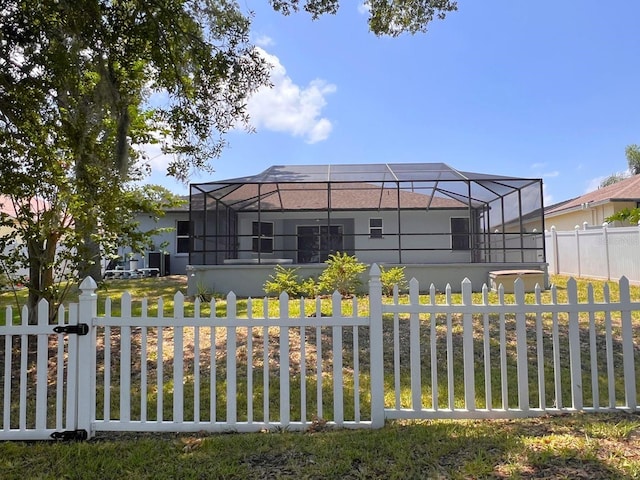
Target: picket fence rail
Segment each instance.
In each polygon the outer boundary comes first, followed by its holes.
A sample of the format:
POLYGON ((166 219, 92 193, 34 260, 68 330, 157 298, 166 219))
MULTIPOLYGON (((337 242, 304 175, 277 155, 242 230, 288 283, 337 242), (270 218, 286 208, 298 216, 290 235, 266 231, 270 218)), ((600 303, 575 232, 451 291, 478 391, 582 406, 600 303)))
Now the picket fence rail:
POLYGON ((383 298, 379 267, 371 266, 368 299, 343 300, 337 292, 328 300, 290 302, 286 292, 279 296, 278 316, 269 316, 269 300, 238 299, 231 292, 224 302, 186 304, 183 294, 175 293, 173 314, 165 316, 163 300, 134 302, 127 292, 118 300, 106 299, 103 314, 99 315, 96 285, 90 277, 81 282, 79 302, 59 309, 56 325, 48 325, 49 308, 45 301, 38 304, 38 325, 29 325, 26 308, 19 324, 12 324, 12 308, 5 309, 5 325, 0 327, 0 397, 3 401, 0 424, 0 440, 86 438, 107 431, 246 432, 273 429, 303 430, 322 427, 379 428, 389 419, 448 418, 508 418, 577 411, 636 411, 638 403, 636 339, 638 327, 632 320, 632 313, 640 311, 640 303, 631 300, 628 279, 620 278, 618 301, 613 301, 607 284, 596 302, 593 287, 588 288, 588 302, 579 302, 575 279, 567 282, 567 303, 557 303, 557 287, 552 287, 544 304, 540 288, 526 296, 522 282, 517 279, 513 295, 506 296, 502 287, 491 293, 485 284, 475 302, 470 281, 462 281, 461 300, 454 302, 450 287, 440 296, 432 285, 427 294, 420 294, 417 280, 410 280, 409 294, 383 298))

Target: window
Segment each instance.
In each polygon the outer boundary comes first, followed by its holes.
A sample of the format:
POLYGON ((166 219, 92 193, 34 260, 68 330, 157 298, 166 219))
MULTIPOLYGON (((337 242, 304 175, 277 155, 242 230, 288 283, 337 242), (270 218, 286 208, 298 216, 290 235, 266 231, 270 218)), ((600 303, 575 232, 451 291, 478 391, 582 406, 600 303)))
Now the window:
POLYGON ((451 246, 452 250, 470 250, 469 222, 468 218, 450 218, 451 232, 451 246))
POLYGON ((269 253, 273 253, 273 233, 274 231, 272 222, 252 222, 252 252, 269 253))
POLYGON ((176 253, 189 253, 190 249, 190 221, 177 221, 176 228, 176 253))
POLYGON ((369 218, 369 224, 370 238, 382 238, 383 234, 383 223, 382 218, 369 218))

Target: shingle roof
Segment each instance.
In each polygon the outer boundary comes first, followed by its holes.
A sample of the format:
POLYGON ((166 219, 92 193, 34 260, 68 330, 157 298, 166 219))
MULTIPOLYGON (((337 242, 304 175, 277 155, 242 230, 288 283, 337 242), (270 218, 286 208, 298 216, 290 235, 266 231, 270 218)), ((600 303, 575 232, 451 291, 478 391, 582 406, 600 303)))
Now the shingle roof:
POLYGON ((191 185, 192 207, 196 196, 204 194, 209 198, 218 200, 237 209, 253 209, 260 197, 261 208, 290 210, 328 208, 328 191, 332 191, 330 208, 397 208, 397 196, 400 191, 400 203, 403 208, 454 208, 483 206, 512 194, 515 195, 527 191, 522 197, 528 203, 522 207, 524 214, 541 209, 541 180, 458 171, 443 163, 383 163, 377 164, 285 165, 275 165, 256 175, 191 185))
POLYGON ((583 204, 588 203, 605 203, 609 201, 640 201, 640 175, 634 175, 634 176, 605 187, 603 187, 576 198, 549 208, 545 213, 550 214, 557 213, 579 207, 583 204))
POLYGON ((241 185, 231 191, 221 199, 225 204, 244 209, 256 208, 260 197, 260 209, 265 210, 324 210, 330 205, 332 210, 343 209, 381 209, 398 208, 398 198, 402 208, 467 208, 468 204, 451 198, 430 196, 422 193, 400 190, 393 188, 382 188, 378 186, 364 183, 335 183, 329 191, 325 184, 264 184, 258 190, 258 185, 252 184, 241 185))

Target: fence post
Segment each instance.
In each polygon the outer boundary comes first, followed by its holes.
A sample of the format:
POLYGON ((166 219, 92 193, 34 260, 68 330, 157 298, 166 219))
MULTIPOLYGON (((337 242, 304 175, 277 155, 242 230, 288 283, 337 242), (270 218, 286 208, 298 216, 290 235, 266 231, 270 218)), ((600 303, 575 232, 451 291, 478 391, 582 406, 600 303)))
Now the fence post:
POLYGON ((554 274, 560 274, 559 261, 558 243, 557 236, 557 231, 555 226, 551 226, 551 242, 553 250, 553 254, 554 274))
POLYGON ((621 316, 623 359, 623 365, 626 405, 630 409, 635 411, 637 405, 636 390, 636 381, 634 357, 633 328, 632 328, 629 284, 629 280, 624 275, 619 282, 619 296, 621 316))
POLYGON ((608 223, 604 222, 602 225, 603 234, 604 238, 604 243, 606 259, 607 280, 611 280, 610 271, 611 270, 610 265, 610 256, 608 240, 608 223))
MULTIPOLYGON (((529 390, 528 363, 528 355, 526 315, 523 313, 516 313, 516 355, 518 388, 518 403, 520 411, 528 411, 530 407, 529 390)), ((526 305, 524 287, 524 282, 521 278, 517 278, 514 283, 514 295, 516 305, 522 306, 526 305)))
MULTIPOLYGON (((463 313, 463 370, 465 401, 465 408, 470 411, 476 410, 475 401, 475 386, 474 363, 473 326, 473 321, 472 314, 468 313, 463 313)), ((473 305, 472 298, 472 286, 471 281, 465 277, 461 284, 462 296, 462 305, 469 306, 473 305)))
MULTIPOLYGON (((280 354, 280 370, 279 374, 280 390, 280 425, 285 428, 290 424, 290 400, 291 396, 290 389, 290 369, 289 365, 290 337, 289 327, 285 326, 281 324, 279 328, 280 354)), ((282 321, 289 318, 289 296, 285 290, 279 295, 280 320, 282 321)), ((333 356, 342 355, 342 348, 337 353, 334 348, 333 356)), ((264 348, 267 348, 268 343, 267 339, 263 340, 264 348)), ((342 381, 339 386, 342 388, 342 381)), ((264 368, 268 368, 265 364, 264 368)), ((334 386, 335 384, 335 376, 334 378, 334 386)))
POLYGON ((87 438, 93 437, 92 420, 95 416, 95 387, 94 383, 95 361, 95 331, 92 320, 97 316, 97 285, 93 278, 88 276, 81 282, 78 309, 78 323, 86 323, 89 327, 89 334, 78 336, 78 371, 77 392, 68 392, 69 395, 76 395, 77 401, 77 429, 87 431, 87 438))
POLYGON ((578 277, 581 277, 581 265, 580 244, 580 227, 579 225, 575 225, 574 229, 575 233, 576 246, 577 262, 577 273, 578 277))
MULTIPOLYGON (((237 423, 237 354, 237 327, 228 325, 232 322, 235 326, 237 317, 237 301, 235 293, 232 291, 227 294, 227 321, 231 321, 227 324, 226 331, 226 381, 227 385, 226 392, 227 397, 226 402, 226 420, 228 424, 232 426, 237 423)), ((268 344, 265 338, 265 349, 268 344)), ((268 364, 263 367, 268 369, 268 364)))
POLYGON ((578 312, 579 306, 576 281, 572 276, 567 283, 568 313, 569 356, 571 385, 572 403, 573 408, 577 410, 582 410, 583 406, 582 365, 581 367, 580 335, 579 318, 578 312))
POLYGON ((384 425, 384 375, 383 352, 382 304, 382 286, 380 276, 380 268, 374 263, 370 270, 369 288, 370 334, 370 373, 371 395, 371 422, 372 428, 382 428, 384 425))

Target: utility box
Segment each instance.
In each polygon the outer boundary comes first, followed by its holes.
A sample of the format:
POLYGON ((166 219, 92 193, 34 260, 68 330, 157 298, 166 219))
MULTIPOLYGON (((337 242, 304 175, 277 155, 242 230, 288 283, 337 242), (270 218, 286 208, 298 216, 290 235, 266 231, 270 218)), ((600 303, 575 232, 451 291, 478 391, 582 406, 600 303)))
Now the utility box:
POLYGON ((539 284, 542 289, 546 289, 545 282, 545 272, 538 270, 500 270, 489 272, 489 281, 490 287, 493 291, 497 291, 500 284, 503 285, 505 293, 514 293, 514 281, 519 278, 524 282, 524 291, 527 293, 534 292, 536 284, 539 284))
POLYGON ((170 255, 167 253, 162 254, 161 252, 148 252, 148 268, 157 268, 160 276, 165 276, 171 274, 170 261, 170 255))

